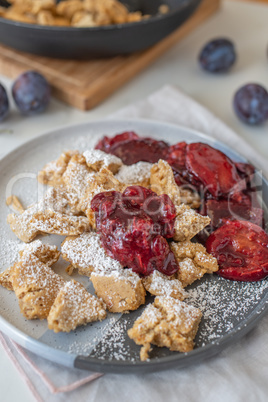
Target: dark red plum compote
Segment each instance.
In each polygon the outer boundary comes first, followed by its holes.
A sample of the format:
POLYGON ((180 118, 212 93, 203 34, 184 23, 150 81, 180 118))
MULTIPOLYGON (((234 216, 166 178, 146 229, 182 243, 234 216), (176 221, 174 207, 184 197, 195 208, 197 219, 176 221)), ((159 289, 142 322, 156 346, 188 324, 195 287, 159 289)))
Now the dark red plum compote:
POLYGON ((135 272, 144 276, 151 274, 155 269, 169 276, 178 271, 178 267, 174 255, 170 249, 166 239, 173 237, 176 212, 174 205, 167 195, 158 195, 152 191, 140 186, 128 186, 122 194, 115 191, 110 191, 97 194, 93 199, 91 203, 91 208, 95 212, 97 232, 100 233, 102 244, 108 255, 117 260, 125 267, 130 268, 135 272))

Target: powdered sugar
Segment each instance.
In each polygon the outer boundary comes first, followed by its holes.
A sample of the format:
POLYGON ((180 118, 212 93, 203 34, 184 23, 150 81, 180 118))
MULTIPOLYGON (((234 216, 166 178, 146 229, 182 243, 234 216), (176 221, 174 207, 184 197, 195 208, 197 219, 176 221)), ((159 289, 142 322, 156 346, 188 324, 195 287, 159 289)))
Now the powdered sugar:
POLYGON ((119 171, 115 176, 120 182, 127 184, 137 183, 150 178, 150 172, 152 165, 151 163, 145 162, 139 162, 137 163, 129 166, 125 165, 122 166, 119 171))
POLYGON ((121 280, 127 282, 131 282, 134 286, 140 282, 140 280, 139 276, 130 269, 124 269, 124 268, 113 270, 115 269, 110 268, 109 269, 99 270, 95 270, 93 274, 96 274, 100 276, 108 276, 112 277, 116 280, 121 280))
POLYGON ((74 333, 71 332, 68 336, 69 342, 67 348, 67 352, 69 353, 87 356, 102 340, 109 331, 120 318, 122 314, 114 314, 108 313, 106 319, 102 321, 95 322, 94 324, 90 324, 85 327, 81 327, 77 329, 74 333), (77 336, 72 336, 73 333, 77 336))
POLYGON ((181 283, 178 279, 171 279, 165 275, 156 270, 152 274, 143 280, 143 283, 147 291, 154 295, 172 296, 172 297, 181 299, 182 300, 187 297, 187 293, 184 290, 181 283))
POLYGON ((53 160, 55 161, 48 162, 45 166, 44 165, 43 172, 48 175, 51 174, 52 171, 54 175, 61 175, 63 170, 62 166, 57 163, 57 160, 53 160))
POLYGON ((35 229, 42 232, 49 233, 53 233, 61 235, 75 235, 81 233, 90 229, 90 226, 87 218, 80 216, 75 216, 63 215, 57 212, 50 211, 46 211, 45 215, 42 215, 35 217, 33 225, 35 229))
POLYGON ((28 244, 24 245, 24 247, 21 247, 21 251, 22 255, 26 257, 27 259, 30 254, 34 254, 36 255, 38 253, 40 255, 44 253, 49 253, 47 252, 56 253, 57 251, 57 247, 53 245, 46 245, 41 242, 42 241, 38 239, 28 244))
POLYGON ((73 317, 81 315, 82 310, 88 310, 92 316, 97 316, 101 312, 104 318, 106 314, 102 304, 98 299, 89 293, 87 291, 81 284, 72 280, 65 283, 64 287, 61 288, 60 293, 65 296, 64 301, 66 305, 70 308, 70 313, 73 317))
POLYGON ((154 304, 148 304, 142 314, 141 318, 143 318, 143 322, 140 322, 138 325, 138 329, 141 330, 142 330, 143 327, 148 325, 152 327, 156 326, 161 320, 162 316, 160 310, 155 307, 154 304))
POLYGON ((203 314, 203 318, 201 323, 198 337, 196 341, 197 346, 203 346, 209 343, 213 340, 221 337, 236 327, 241 322, 246 319, 267 293, 268 285, 268 281, 264 280, 256 283, 230 281, 217 276, 212 276, 208 279, 206 276, 199 285, 198 283, 188 291, 187 303, 199 308, 203 314))
POLYGON ((188 284, 189 285, 199 279, 204 275, 206 271, 197 265, 192 259, 188 258, 184 258, 178 265, 179 265, 179 278, 182 282, 182 283, 185 288, 188 284))
POLYGON ((56 212, 63 213, 69 215, 75 215, 77 212, 74 207, 78 202, 78 197, 76 193, 70 191, 66 191, 65 187, 58 187, 56 188, 50 187, 46 193, 43 199, 36 204, 36 210, 39 211, 51 210, 56 212))
POLYGON ((188 258, 184 258, 180 263, 179 261, 179 268, 184 274, 185 275, 196 275, 200 274, 201 277, 202 275, 202 271, 200 271, 199 267, 196 266, 192 259, 188 258))
POLYGON ((92 265, 96 271, 100 272, 104 270, 119 270, 123 268, 120 263, 106 255, 105 250, 102 248, 100 240, 100 235, 94 232, 90 232, 88 233, 84 233, 75 239, 71 239, 63 243, 61 251, 66 257, 74 266, 78 266, 83 268, 87 268, 92 265))
POLYGON ((57 274, 49 267, 49 263, 57 261, 59 254, 57 250, 56 246, 46 245, 42 244, 41 240, 37 240, 27 245, 21 250, 21 254, 19 258, 20 265, 17 268, 15 274, 14 272, 16 282, 21 286, 26 286, 26 284, 36 283, 44 288, 51 289, 55 286, 64 283, 63 279, 57 274), (51 254, 48 259, 48 264, 45 263, 44 260, 50 252, 51 254), (54 261, 52 261, 54 253, 54 261))
POLYGON ((113 361, 111 360, 124 361, 136 361, 137 359, 133 352, 133 346, 129 344, 127 335, 126 335, 129 325, 127 317, 124 319, 118 320, 114 325, 110 325, 110 329, 98 344, 90 355, 99 359, 113 361))
POLYGON ((9 237, 4 234, 0 234, 0 245, 1 243, 0 252, 0 257, 1 265, 0 272, 5 271, 3 270, 7 268, 10 266, 16 261, 18 253, 23 245, 25 244, 21 242, 20 243, 19 239, 12 240, 8 238, 9 237))
POLYGON ((103 167, 107 167, 107 169, 110 165, 115 164, 119 167, 122 165, 122 160, 119 158, 111 154, 108 154, 100 150, 90 149, 82 153, 85 158, 88 165, 94 165, 97 163, 101 162, 102 166, 103 167))
POLYGON ((86 185, 88 181, 89 181, 93 178, 95 174, 94 172, 90 172, 85 162, 85 159, 76 157, 70 161, 66 170, 63 176, 64 181, 67 187, 68 191, 74 192, 79 198, 83 197, 86 189, 86 185))
POLYGON ((158 296, 155 298, 154 305, 160 309, 162 313, 163 311, 167 321, 173 321, 176 327, 182 327, 185 332, 186 333, 191 330, 196 319, 201 317, 201 313, 199 308, 195 307, 184 302, 179 300, 175 300, 171 297, 167 296, 158 296))
POLYGON ((107 267, 103 268, 103 267, 100 269, 95 269, 93 275, 96 274, 102 276, 110 276, 114 278, 116 280, 121 280, 125 282, 130 282, 135 286, 140 282, 140 278, 139 275, 134 272, 130 269, 124 269, 123 267, 114 269, 113 267, 107 267))

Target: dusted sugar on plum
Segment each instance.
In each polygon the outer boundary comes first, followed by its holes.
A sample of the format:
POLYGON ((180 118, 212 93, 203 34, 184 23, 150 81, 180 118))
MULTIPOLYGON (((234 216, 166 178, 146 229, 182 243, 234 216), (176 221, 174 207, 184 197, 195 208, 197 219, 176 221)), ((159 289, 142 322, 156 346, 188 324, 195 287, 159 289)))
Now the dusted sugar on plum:
POLYGON ((218 263, 220 267, 218 274, 223 277, 228 279, 242 281, 258 281, 268 276, 268 235, 258 226, 252 223, 244 221, 227 221, 224 225, 213 232, 207 240, 206 245, 207 251, 217 258, 218 263))
POLYGON ((115 191, 109 191, 97 194, 93 199, 91 203, 91 208, 95 212, 97 233, 100 232, 102 244, 108 255, 117 260, 124 266, 130 268, 137 273, 146 276, 151 274, 155 269, 167 275, 172 275, 179 269, 173 253, 170 249, 166 238, 172 238, 174 234, 174 226, 176 215, 176 210, 174 205, 168 196, 164 194, 159 196, 152 191, 140 186, 128 186, 122 194, 115 191))

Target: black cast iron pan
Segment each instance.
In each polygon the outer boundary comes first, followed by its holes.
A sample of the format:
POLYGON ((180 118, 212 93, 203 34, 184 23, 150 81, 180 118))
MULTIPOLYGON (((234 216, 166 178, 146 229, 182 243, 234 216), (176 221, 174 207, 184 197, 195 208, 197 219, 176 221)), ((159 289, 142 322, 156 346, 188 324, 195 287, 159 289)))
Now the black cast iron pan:
POLYGON ((130 53, 143 50, 155 44, 169 34, 187 20, 197 7, 202 0, 123 0, 122 2, 132 11, 139 10, 143 13, 152 15, 152 17, 139 22, 87 28, 58 27, 35 25, 18 22, 0 18, 0 43, 21 51, 48 57, 79 59, 86 59, 97 56, 111 56, 130 53), (167 4, 170 10, 169 14, 161 15, 157 14, 159 6, 164 3, 167 4))

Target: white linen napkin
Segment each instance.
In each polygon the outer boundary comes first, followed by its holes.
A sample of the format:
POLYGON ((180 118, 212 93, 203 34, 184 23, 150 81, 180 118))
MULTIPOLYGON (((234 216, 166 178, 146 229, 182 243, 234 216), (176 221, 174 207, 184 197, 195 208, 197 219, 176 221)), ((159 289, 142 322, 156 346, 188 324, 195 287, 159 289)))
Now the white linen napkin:
MULTIPOLYGON (((218 356, 208 359, 197 366, 184 369, 174 369, 163 372, 144 375, 119 375, 91 373, 86 371, 65 368, 37 356, 23 349, 4 335, 0 333, 0 342, 21 374, 38 402, 65 402, 79 400, 79 402, 102 401, 106 400, 136 402, 141 400, 159 402, 166 400, 170 402, 205 400, 209 402, 241 401, 241 400, 266 402, 268 389, 268 316, 266 316, 253 331, 236 344, 229 347, 218 356)), ((236 149, 264 171, 268 172, 267 161, 262 157, 228 127, 205 108, 174 87, 166 86, 146 99, 125 108, 113 114, 112 118, 141 118, 161 120, 193 128, 224 142, 231 148, 236 149)))

